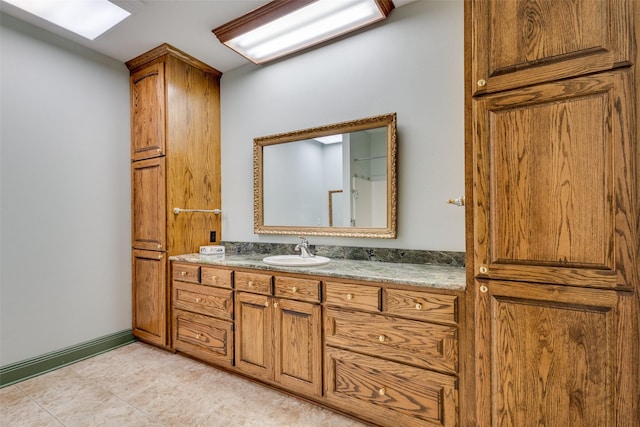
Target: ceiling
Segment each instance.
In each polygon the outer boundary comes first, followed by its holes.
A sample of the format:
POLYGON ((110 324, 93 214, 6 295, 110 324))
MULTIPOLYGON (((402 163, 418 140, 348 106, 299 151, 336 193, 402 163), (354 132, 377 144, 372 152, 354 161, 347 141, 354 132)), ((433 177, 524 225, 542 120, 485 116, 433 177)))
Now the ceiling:
MULTIPOLYGON (((193 56, 224 73, 250 62, 220 43, 211 30, 270 2, 270 0, 110 0, 133 14, 118 25, 92 41, 29 14, 0 0, 0 8, 2 12, 64 37, 120 61, 125 62, 163 43, 167 43, 193 56)), ((416 0, 393 0, 396 7, 400 7, 416 0)))

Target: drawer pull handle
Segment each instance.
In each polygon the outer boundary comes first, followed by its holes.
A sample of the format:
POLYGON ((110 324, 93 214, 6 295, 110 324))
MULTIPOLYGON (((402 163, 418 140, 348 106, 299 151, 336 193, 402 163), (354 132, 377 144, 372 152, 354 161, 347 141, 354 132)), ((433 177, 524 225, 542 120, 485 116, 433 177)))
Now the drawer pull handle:
POLYGON ((277 308, 278 307, 278 303, 277 302, 273 304, 274 308, 277 308))
POLYGON ((217 276, 213 275, 215 276, 211 276, 211 279, 215 282, 217 282, 217 276))
POLYGON ((380 335, 378 338, 378 339, 380 342, 384 342, 386 339, 385 335, 380 335))
POLYGON ((291 289, 293 293, 296 293, 298 291, 297 287, 293 286, 295 287, 291 287, 293 288, 291 289))
POLYGON ((196 297, 196 302, 199 303, 203 300, 199 297, 196 297))
POLYGON ((352 300, 354 298, 353 294, 349 293, 346 296, 347 300, 352 300))
POLYGON ((248 281, 247 284, 249 287, 253 287, 253 283, 252 281, 248 281))
POLYGON ((181 271, 181 276, 185 276, 187 274, 186 271, 181 271))
POLYGON ((269 302, 267 300, 264 304, 265 307, 268 307, 269 306, 269 302))
POLYGON ((422 304, 420 303, 416 303, 415 305, 415 309, 417 310, 421 310, 422 308, 422 304))
POLYGON ((195 336, 195 338, 199 340, 201 338, 201 334, 199 333, 198 332, 195 336))
POLYGON ((383 387, 379 389, 378 392, 380 396, 384 396, 386 393, 386 388, 383 387))
POLYGON ((162 248, 162 245, 158 244, 160 245, 157 245, 157 248, 160 249, 162 248))

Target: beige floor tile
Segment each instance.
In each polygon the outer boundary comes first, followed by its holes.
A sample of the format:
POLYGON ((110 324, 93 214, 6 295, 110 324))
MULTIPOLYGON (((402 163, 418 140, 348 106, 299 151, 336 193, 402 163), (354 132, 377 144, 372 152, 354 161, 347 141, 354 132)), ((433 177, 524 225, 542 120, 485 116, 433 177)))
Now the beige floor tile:
POLYGON ((15 385, 0 389, 0 426, 38 427, 62 426, 63 424, 37 404, 15 385))

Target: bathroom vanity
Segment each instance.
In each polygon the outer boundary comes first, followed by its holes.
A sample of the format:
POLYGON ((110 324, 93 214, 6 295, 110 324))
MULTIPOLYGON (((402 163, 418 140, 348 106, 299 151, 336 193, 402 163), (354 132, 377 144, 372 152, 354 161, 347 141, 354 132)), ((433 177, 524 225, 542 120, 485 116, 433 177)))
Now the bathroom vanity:
POLYGON ((172 257, 171 277, 173 346, 176 351, 224 369, 253 379, 365 421, 385 426, 458 426, 458 392, 460 388, 460 345, 464 304, 465 268, 423 264, 401 264, 333 259, 328 265, 306 268, 273 266, 262 263, 262 256, 227 256, 223 259, 194 254, 172 257))

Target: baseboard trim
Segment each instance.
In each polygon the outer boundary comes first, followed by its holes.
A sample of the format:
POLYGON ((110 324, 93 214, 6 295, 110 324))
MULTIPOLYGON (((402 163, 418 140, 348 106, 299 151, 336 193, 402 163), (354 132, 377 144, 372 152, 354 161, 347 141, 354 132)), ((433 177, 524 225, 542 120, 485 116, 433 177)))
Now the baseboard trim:
POLYGON ((138 340, 133 336, 131 328, 123 331, 98 338, 60 350, 12 364, 0 367, 0 388, 20 382, 25 380, 60 368, 111 350, 131 343, 138 340))

